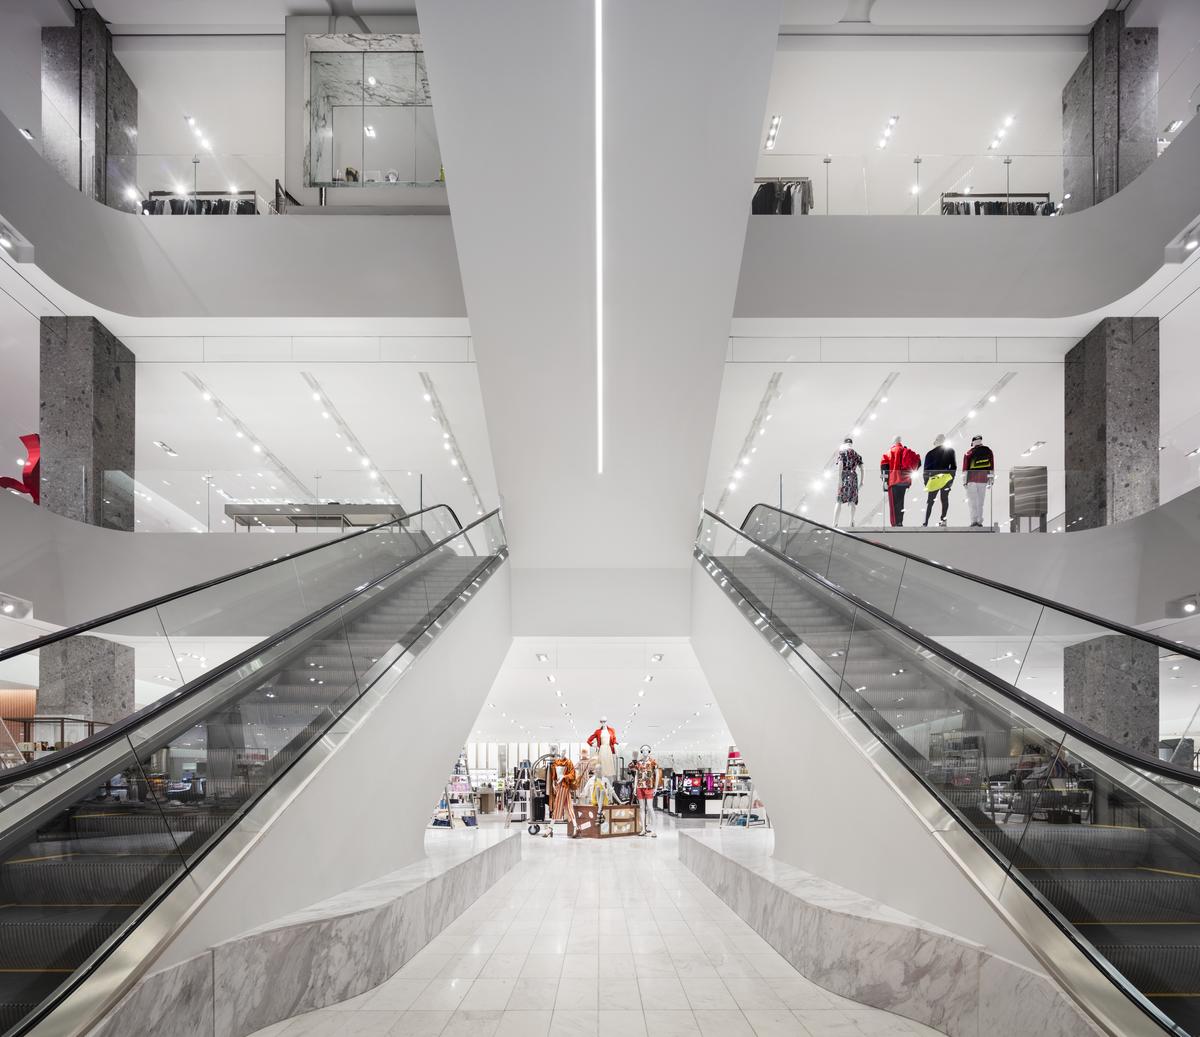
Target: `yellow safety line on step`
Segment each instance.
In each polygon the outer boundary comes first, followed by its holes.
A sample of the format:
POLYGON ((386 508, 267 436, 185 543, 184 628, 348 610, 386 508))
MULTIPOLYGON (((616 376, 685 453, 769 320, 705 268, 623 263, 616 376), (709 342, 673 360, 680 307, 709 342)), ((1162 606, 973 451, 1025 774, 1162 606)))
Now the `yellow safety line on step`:
POLYGON ((1137 869, 1155 873, 1188 878, 1200 879, 1200 874, 1140 866, 1137 869))
POLYGON ((8 864, 17 864, 66 859, 77 856, 79 852, 72 852, 63 854, 11 859, 1 863, 8 864))

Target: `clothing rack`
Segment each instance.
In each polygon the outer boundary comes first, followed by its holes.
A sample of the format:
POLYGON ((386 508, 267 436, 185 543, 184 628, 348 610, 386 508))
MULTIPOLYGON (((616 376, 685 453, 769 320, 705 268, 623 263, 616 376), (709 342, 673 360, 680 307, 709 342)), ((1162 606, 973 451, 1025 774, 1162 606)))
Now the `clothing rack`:
POLYGON ((942 215, 1054 215, 1057 210, 1048 192, 973 192, 942 192, 940 196, 940 210, 942 215))
POLYGON ((224 191, 190 191, 183 194, 174 191, 154 190, 148 193, 142 204, 142 215, 252 215, 257 214, 257 194, 254 190, 224 191))
POLYGON ((770 176, 754 178, 754 183, 758 186, 752 201, 752 214, 806 215, 813 209, 813 188, 811 178, 806 176, 770 176), (772 185, 770 191, 765 185, 772 185))

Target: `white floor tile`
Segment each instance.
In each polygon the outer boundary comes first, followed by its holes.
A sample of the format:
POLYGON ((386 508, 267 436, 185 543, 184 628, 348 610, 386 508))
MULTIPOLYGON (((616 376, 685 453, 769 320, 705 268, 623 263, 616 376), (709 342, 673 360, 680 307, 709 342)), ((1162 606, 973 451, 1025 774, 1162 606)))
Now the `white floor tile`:
POLYGON ((367 995, 368 1001, 364 1007, 372 1010, 391 1011, 404 1011, 411 1008, 417 997, 428 985, 431 980, 421 979, 413 979, 398 975, 393 977, 367 995))
POLYGON ((549 1032, 549 1037, 598 1037, 598 1011, 554 1011, 549 1032))
POLYGON ((805 1029, 790 1011, 785 1009, 777 1010, 747 1010, 743 1013, 757 1037, 805 1037, 805 1029))
POLYGON ((695 1037, 699 1032, 698 1024, 693 1013, 689 1011, 667 1011, 646 1009, 644 1013, 647 1032, 652 1037, 695 1037))
POLYGON ((678 978, 638 978, 638 983, 643 1009, 650 1008, 658 1010, 684 1010, 692 1007, 678 978))
POLYGON ((699 1032, 703 1037, 754 1037, 754 1033, 749 1023, 740 1011, 702 1011, 694 1013, 697 1021, 699 1032))
POLYGON ((386 1037, 437 1037, 442 1033, 452 1014, 448 1011, 409 1011, 404 1013, 387 1033, 386 1037))
POLYGON ((644 1015, 642 1011, 622 1010, 600 1010, 598 1014, 598 1037, 648 1037, 644 1015))
POLYGON ((454 1012, 442 1033, 442 1037, 492 1037, 501 1022, 503 1012, 499 1010, 460 1010, 454 1012))
POLYGON ((691 1007, 695 1010, 738 1010, 738 1004, 721 980, 708 978, 700 979, 683 978, 681 982, 691 1007))
POLYGON ((502 978, 480 977, 474 981, 459 1005, 461 1011, 475 1010, 502 1010, 506 1008, 516 983, 516 978, 502 978))
POLYGON ((548 1037, 553 1013, 549 1010, 543 1011, 504 1011, 500 1024, 492 1037, 548 1037))
POLYGON ((519 978, 515 985, 507 1007, 508 1011, 519 1010, 549 1010, 554 1008, 557 992, 558 980, 542 978, 519 978))
POLYGON ((528 955, 523 953, 517 954, 495 952, 490 956, 481 975, 496 978, 516 978, 520 976, 528 955))
POLYGON ((521 978, 541 978, 556 979, 561 976, 565 954, 552 954, 530 953, 527 958, 521 973, 521 978))
POLYGON ((474 981, 470 979, 460 978, 445 978, 439 977, 430 981, 417 997, 412 1006, 412 1010, 440 1011, 457 1009, 467 991, 474 981))

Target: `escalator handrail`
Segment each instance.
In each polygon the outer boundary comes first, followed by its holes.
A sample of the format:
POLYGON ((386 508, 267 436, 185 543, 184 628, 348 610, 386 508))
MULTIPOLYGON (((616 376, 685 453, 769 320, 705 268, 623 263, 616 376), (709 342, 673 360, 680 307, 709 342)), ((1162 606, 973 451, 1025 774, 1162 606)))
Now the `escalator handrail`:
MULTIPOLYGON (((1134 752, 1051 707, 884 611, 806 567, 802 563, 763 543, 705 508, 704 515, 747 541, 755 547, 800 573, 902 635, 916 642, 928 651, 961 669, 1003 697, 1011 700, 1080 741, 1116 759, 1131 768, 1200 788, 1200 773, 1176 765, 1134 752)), ((719 556, 710 555, 699 543, 696 548, 719 564, 719 556)))
POLYGON ((437 510, 447 510, 459 533, 465 529, 452 507, 438 503, 395 519, 372 526, 287 554, 154 598, 121 609, 107 615, 58 630, 0 651, 0 663, 76 635, 119 621, 137 613, 161 606, 184 597, 327 548, 390 526, 405 523, 418 516, 437 510))
POLYGON ((88 756, 121 739, 129 732, 201 692, 210 685, 249 661, 269 651, 306 627, 320 620, 401 571, 425 559, 460 537, 499 514, 498 507, 433 544, 425 551, 410 558, 338 599, 303 617, 269 638, 258 642, 190 682, 89 737, 40 759, 15 767, 0 771, 0 789, 43 772, 57 770, 77 759, 88 756))
POLYGON ((1200 662, 1200 651, 1180 643, 1166 640, 1149 632, 1098 616, 1078 608, 965 570, 961 570, 857 534, 834 528, 766 503, 761 503, 750 507, 740 529, 753 539, 745 528, 755 510, 761 508, 870 546, 940 571, 1022 599, 1080 620, 1151 644, 1159 648, 1200 662))

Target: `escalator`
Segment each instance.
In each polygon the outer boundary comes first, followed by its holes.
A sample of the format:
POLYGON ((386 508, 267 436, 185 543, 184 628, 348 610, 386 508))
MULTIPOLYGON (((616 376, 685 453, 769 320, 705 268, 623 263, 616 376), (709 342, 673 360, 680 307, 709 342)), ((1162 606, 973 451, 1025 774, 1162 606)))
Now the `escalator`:
POLYGON ((386 673, 394 674, 424 648, 508 556, 498 511, 462 527, 449 509, 435 508, 0 653, 0 675, 60 658, 69 641, 81 648, 107 641, 131 653, 139 681, 148 670, 164 667, 164 647, 180 668, 205 654, 202 674, 86 740, 19 767, 0 771, 0 1032, 10 1036, 56 1031, 52 1014, 89 981, 109 986, 121 952, 165 898, 198 883, 197 868, 249 811, 386 673), (237 651, 218 661, 213 654, 223 632, 237 651))
POLYGON ((1163 715, 1192 717, 1200 701, 1200 654, 1192 649, 760 504, 738 528, 705 511, 694 552, 699 563, 779 653, 833 694, 841 722, 860 722, 955 820, 1038 916, 1067 938, 1090 974, 1083 985, 1068 965, 1041 957, 1062 985, 1098 1020, 1115 1017, 1095 1004, 1096 994, 1137 1026, 1108 1031, 1200 1035, 1200 779, 1188 739, 1172 739, 1160 756, 1116 743, 1064 714, 1063 707, 1086 711, 1090 696, 1145 694, 1161 682, 1163 715))

